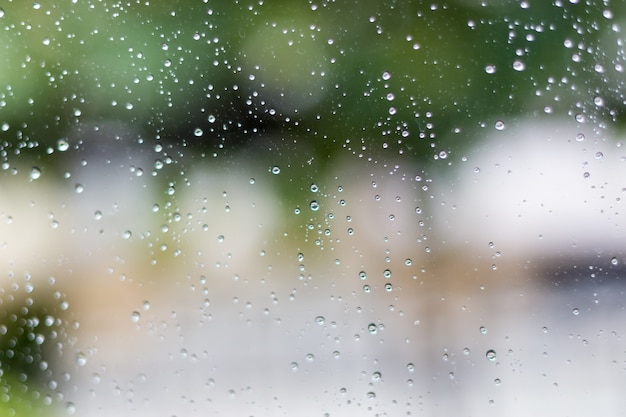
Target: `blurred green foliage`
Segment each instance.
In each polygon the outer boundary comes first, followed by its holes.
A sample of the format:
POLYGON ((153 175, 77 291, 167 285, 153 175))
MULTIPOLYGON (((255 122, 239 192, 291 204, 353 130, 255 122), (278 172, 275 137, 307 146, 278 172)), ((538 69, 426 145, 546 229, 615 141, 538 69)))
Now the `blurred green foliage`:
POLYGON ((57 307, 53 307, 56 303, 46 297, 24 297, 19 292, 3 291, 0 304, 0 415, 23 417, 50 415, 54 388, 58 384, 57 375, 53 375, 54 368, 62 353, 62 347, 66 340, 66 330, 67 324, 62 318, 62 311, 57 307))
POLYGON ((116 119, 142 127, 146 137, 201 150, 240 149, 264 134, 297 135, 312 144, 308 151, 324 160, 347 148, 376 158, 395 159, 400 152, 415 160, 430 160, 441 148, 460 150, 475 143, 473 130, 482 124, 491 127, 496 119, 519 114, 544 114, 547 106, 552 113, 584 112, 614 119, 623 113, 622 77, 613 67, 624 58, 606 40, 614 31, 614 19, 624 6, 603 7, 600 3, 524 1, 466 2, 335 2, 257 1, 217 2, 190 0, 158 5, 147 2, 9 2, 3 5, 0 68, 3 153, 10 154, 29 146, 42 153, 78 124, 116 119), (599 110, 591 98, 602 93, 605 107, 599 110))

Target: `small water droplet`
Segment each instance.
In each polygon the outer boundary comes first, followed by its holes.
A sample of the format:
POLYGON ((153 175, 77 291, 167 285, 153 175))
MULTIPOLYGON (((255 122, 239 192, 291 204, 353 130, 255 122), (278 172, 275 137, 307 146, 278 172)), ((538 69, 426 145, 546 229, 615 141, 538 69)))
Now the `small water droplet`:
POLYGON ((515 60, 513 63, 513 69, 516 71, 520 72, 525 70, 525 63, 520 60, 515 60))
POLYGON ((611 264, 614 265, 618 265, 619 262, 617 258, 615 257, 614 256, 611 260, 611 264))
POLYGON ((388 279, 391 278, 392 274, 391 270, 387 269, 385 270, 384 270, 383 274, 384 278, 388 279))
POLYGON ((486 357, 489 361, 493 361, 492 362, 496 360, 496 351, 491 349, 486 352, 486 357))
POLYGON ((580 310, 577 308, 575 308, 572 310, 572 314, 577 316, 578 315, 580 314, 580 310))
POLYGON ((320 205, 316 200, 312 200, 314 201, 311 201, 309 206, 312 211, 318 211, 320 207, 320 205))
POLYGON ((365 280, 367 277, 366 272, 364 271, 360 271, 359 273, 359 277, 361 280, 365 280))
POLYGON ((324 325, 325 323, 325 318, 322 316, 317 316, 315 319, 316 323, 319 325, 324 325))
POLYGON ((280 167, 276 166, 272 167, 271 170, 272 174, 276 175, 280 174, 281 170, 280 167))
POLYGON ((76 364, 81 367, 86 365, 87 361, 87 358, 84 353, 80 353, 80 351, 77 355, 76 360, 76 364))
POLYGON ((131 319, 132 322, 135 323, 139 322, 139 321, 141 318, 141 313, 138 311, 136 310, 132 312, 131 319))
POLYGON ((485 72, 488 74, 494 74, 496 71, 496 66, 494 65, 487 65, 485 68, 485 72))
POLYGON ((371 334, 376 334, 378 329, 375 323, 370 323, 368 326, 368 332, 371 334))
POLYGON ((298 371, 298 369, 299 367, 297 362, 292 362, 290 365, 290 369, 294 372, 298 371))
POLYGON ((33 166, 30 171, 30 173, 29 175, 31 180, 36 180, 40 178, 42 173, 39 167, 33 166))
POLYGON ((57 150, 61 152, 67 151, 69 148, 69 143, 66 138, 62 138, 57 140, 57 150))
POLYGON ((495 123, 495 126, 496 130, 502 131, 503 130, 506 128, 505 122, 501 120, 497 120, 495 123))
POLYGON ((122 238, 126 240, 131 238, 130 237, 132 236, 132 232, 129 230, 127 230, 122 233, 122 238))

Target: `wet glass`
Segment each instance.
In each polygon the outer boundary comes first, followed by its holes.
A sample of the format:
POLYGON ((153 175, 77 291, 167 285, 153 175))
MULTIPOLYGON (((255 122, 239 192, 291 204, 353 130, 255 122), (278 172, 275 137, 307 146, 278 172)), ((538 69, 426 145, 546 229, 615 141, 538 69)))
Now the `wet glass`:
POLYGON ((100 416, 313 415, 318 416, 447 415, 617 415, 626 407, 624 269, 626 236, 622 210, 626 161, 624 149, 624 6, 618 2, 551 1, 349 2, 182 1, 161 3, 76 1, 3 2, 0 11, 0 416, 100 416))

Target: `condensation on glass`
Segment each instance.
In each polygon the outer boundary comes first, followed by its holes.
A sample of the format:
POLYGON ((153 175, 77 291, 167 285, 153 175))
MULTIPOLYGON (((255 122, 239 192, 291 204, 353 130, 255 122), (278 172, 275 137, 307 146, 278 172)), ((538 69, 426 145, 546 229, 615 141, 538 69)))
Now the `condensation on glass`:
POLYGON ((624 149, 624 6, 618 2, 547 1, 486 1, 347 3, 184 0, 176 3, 76 1, 3 2, 0 13, 0 416, 102 416, 311 415, 320 416, 447 415, 568 416, 619 415, 626 405, 621 392, 626 388, 624 330, 625 229, 622 211, 626 162, 624 149))

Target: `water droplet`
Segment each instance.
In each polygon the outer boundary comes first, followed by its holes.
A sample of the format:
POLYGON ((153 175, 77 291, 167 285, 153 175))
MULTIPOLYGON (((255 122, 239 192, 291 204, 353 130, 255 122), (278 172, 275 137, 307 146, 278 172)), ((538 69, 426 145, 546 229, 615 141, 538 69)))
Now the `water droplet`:
POLYGON ((491 349, 486 352, 486 357, 489 361, 493 361, 492 362, 496 360, 496 351, 491 349))
POLYGON ((81 194, 84 190, 84 188, 82 184, 78 183, 76 185, 75 183, 74 189, 77 194, 81 194))
POLYGON ((595 96, 593 100, 595 105, 599 107, 603 107, 604 105, 604 99, 602 97, 598 96, 595 96))
POLYGON ((281 170, 280 167, 276 166, 272 167, 271 170, 272 174, 276 175, 280 174, 281 170))
POLYGON ((122 233, 122 238, 126 240, 131 238, 130 237, 132 236, 132 232, 129 230, 127 230, 122 233))
POLYGON ((411 373, 415 371, 415 367, 413 363, 408 363, 406 367, 408 372, 410 372, 411 373))
POLYGON ((324 325, 325 323, 325 318, 322 316, 317 316, 315 319, 316 323, 319 325, 324 325))
POLYGON ((5 13, 4 9, 0 8, 0 18, 3 18, 5 14, 5 13))
POLYGON ((87 361, 87 358, 85 354, 79 352, 77 355, 76 360, 76 364, 81 367, 86 365, 87 361))
POLYGON ((29 175, 31 180, 36 180, 40 178, 42 173, 40 169, 40 168, 39 168, 35 166, 31 168, 30 173, 29 175))
POLYGON ((392 274, 391 270, 387 269, 385 270, 384 270, 383 274, 384 278, 388 278, 387 279, 391 278, 392 274))
POLYGON ((393 287, 391 283, 386 283, 384 286, 385 291, 390 292, 392 291, 393 287))
POLYGON ((310 191, 316 193, 319 191, 319 188, 317 184, 314 183, 310 185, 310 191))
POLYGON ((194 131, 194 136, 199 137, 201 137, 203 134, 203 130, 199 128, 196 128, 194 131))
POLYGON ((617 258, 615 257, 614 256, 611 260, 611 264, 614 265, 618 265, 619 262, 617 258))
POLYGON ((516 71, 520 72, 525 70, 525 64, 520 60, 515 60, 513 63, 513 69, 516 71))
POLYGON ((500 131, 504 130, 506 126, 504 122, 501 120, 497 120, 495 123, 495 128, 500 131))
POLYGON ((312 211, 318 211, 320 207, 320 205, 316 200, 312 200, 314 201, 311 201, 309 206, 312 211))
POLYGON ((487 65, 485 68, 485 72, 488 74, 494 74, 496 71, 496 66, 494 65, 487 65))
POLYGON ((290 369, 294 372, 298 371, 298 369, 299 367, 297 362, 292 362, 290 365, 290 369))
POLYGON ((69 148, 69 143, 66 138, 62 138, 57 140, 57 150, 61 152, 67 151, 69 148))
POLYGON ((381 373, 377 371, 372 374, 372 381, 376 382, 380 381, 382 377, 381 373))
POLYGON ((494 383, 496 386, 500 386, 501 384, 501 380, 499 378, 495 378, 497 379, 494 379, 494 383))
POLYGON ((310 353, 306 355, 306 360, 309 362, 313 362, 315 358, 316 357, 312 354, 310 353))
POLYGON ((371 291, 371 287, 368 285, 364 285, 363 287, 363 291, 366 293, 370 293, 371 291))
POLYGON ((359 277, 361 280, 365 280, 367 277, 366 272, 364 271, 360 271, 359 273, 359 277))
POLYGON ((382 79, 386 81, 390 79, 391 77, 391 73, 386 71, 382 73, 382 79))
POLYGON ((371 391, 366 394, 366 395, 368 399, 375 399, 376 397, 376 396, 375 392, 371 391))
POLYGON ((139 322, 139 321, 141 318, 141 313, 138 311, 136 310, 132 312, 131 319, 132 322, 135 323, 139 322))
POLYGON ((375 323, 370 323, 368 326, 368 332, 371 334, 376 334, 378 329, 375 323))
POLYGON ((67 402, 66 405, 66 413, 69 415, 74 415, 76 411, 76 409, 75 404, 71 402, 67 402))
POLYGON ((572 314, 577 316, 578 315, 580 314, 580 310, 577 308, 575 308, 572 310, 572 314))

